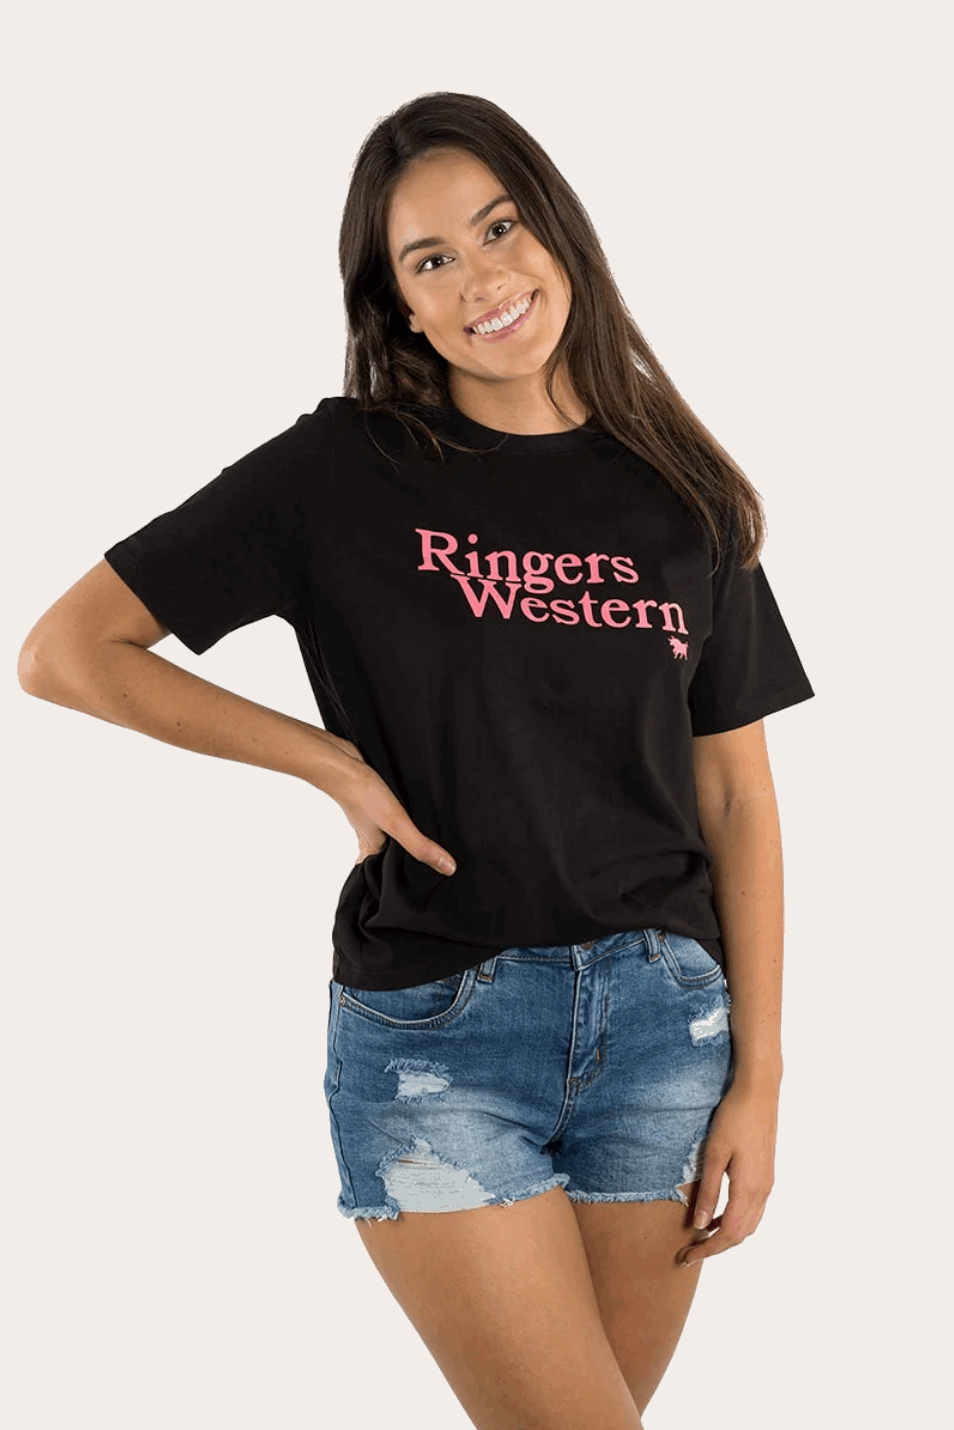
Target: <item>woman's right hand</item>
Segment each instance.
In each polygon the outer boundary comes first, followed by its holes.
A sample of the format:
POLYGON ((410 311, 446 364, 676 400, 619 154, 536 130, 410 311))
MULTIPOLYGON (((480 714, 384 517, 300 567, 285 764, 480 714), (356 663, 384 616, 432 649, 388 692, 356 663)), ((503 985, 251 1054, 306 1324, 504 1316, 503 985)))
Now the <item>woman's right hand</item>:
POLYGON ((454 859, 442 846, 425 836, 413 822, 404 807, 381 777, 363 758, 353 743, 338 739, 336 744, 344 757, 335 788, 327 790, 343 810, 358 837, 358 865, 370 854, 379 852, 384 846, 387 834, 395 839, 410 855, 445 875, 454 874, 456 867, 454 859))

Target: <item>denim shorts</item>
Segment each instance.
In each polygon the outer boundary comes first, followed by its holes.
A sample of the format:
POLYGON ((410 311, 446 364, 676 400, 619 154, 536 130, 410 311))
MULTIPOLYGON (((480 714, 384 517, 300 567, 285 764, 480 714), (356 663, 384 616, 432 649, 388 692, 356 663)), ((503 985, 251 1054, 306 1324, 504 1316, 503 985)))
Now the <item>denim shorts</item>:
POLYGON ((576 944, 510 947, 463 971, 412 987, 382 991, 356 990, 331 980, 324 1087, 341 1186, 336 1208, 347 1218, 397 1219, 401 1211, 440 1212, 512 1204, 561 1185, 569 1199, 583 1202, 688 1201, 680 1185, 699 1180, 710 1119, 732 1082, 733 1064, 728 992, 722 968, 696 939, 659 928, 642 928, 576 944))

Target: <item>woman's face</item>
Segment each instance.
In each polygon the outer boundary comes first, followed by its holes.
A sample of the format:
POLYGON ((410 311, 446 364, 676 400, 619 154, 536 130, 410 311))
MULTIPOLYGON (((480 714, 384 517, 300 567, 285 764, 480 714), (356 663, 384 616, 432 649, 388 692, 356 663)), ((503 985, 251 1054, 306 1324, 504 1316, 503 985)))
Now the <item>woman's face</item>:
POLYGON ((398 181, 392 200, 388 223, 391 263, 401 293, 410 309, 409 327, 426 336, 434 349, 467 378, 495 382, 530 378, 543 367, 563 333, 570 309, 571 291, 562 269, 525 226, 514 202, 507 198, 495 203, 505 192, 504 186, 480 160, 463 150, 436 152, 414 162, 398 181), (527 315, 510 331, 502 327, 489 338, 471 331, 470 325, 501 304, 506 312, 515 301, 521 306, 534 295, 527 315), (404 253, 406 245, 416 245, 426 238, 428 243, 404 253))

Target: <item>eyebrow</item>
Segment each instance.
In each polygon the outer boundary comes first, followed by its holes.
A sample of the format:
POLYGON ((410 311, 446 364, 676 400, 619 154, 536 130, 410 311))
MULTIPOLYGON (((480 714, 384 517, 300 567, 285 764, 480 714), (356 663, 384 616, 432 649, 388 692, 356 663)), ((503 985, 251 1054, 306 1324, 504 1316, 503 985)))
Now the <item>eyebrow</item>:
MULTIPOLYGON (((417 240, 404 246, 401 251, 398 260, 399 264, 403 263, 406 256, 412 252, 420 249, 427 248, 444 243, 443 238, 432 236, 417 240)), ((512 202, 511 196, 502 192, 474 214, 469 221, 471 227, 477 226, 495 207, 504 202, 512 202)))

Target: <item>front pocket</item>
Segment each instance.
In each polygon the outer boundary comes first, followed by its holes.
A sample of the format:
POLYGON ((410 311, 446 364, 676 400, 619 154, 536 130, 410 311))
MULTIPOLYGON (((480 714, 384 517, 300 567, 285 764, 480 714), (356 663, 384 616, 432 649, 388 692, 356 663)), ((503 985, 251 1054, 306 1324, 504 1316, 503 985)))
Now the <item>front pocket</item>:
POLYGON ((687 988, 705 987, 724 978, 724 973, 720 964, 697 939, 666 929, 660 936, 661 953, 671 974, 680 985, 687 988))
POLYGON ((444 1024, 461 1014, 476 984, 476 967, 456 972, 443 978, 406 988, 390 990, 362 990, 342 985, 340 996, 341 1008, 368 1019, 388 1025, 420 1029, 444 1024))

